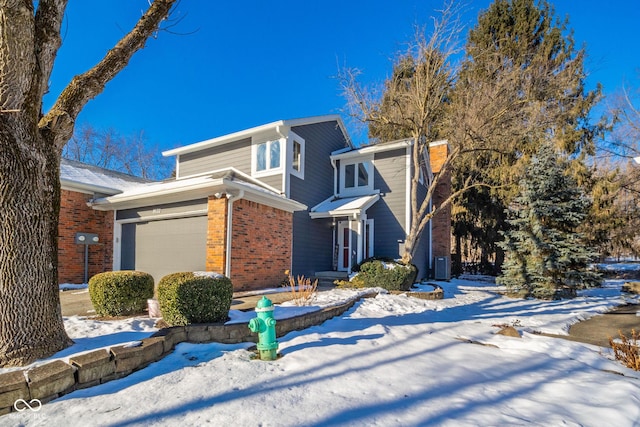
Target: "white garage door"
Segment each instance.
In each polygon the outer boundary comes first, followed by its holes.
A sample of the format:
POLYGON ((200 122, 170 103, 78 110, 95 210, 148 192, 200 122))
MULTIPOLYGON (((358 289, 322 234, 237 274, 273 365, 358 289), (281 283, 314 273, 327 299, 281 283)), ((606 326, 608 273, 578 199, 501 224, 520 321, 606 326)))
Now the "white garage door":
POLYGON ((185 271, 205 271, 206 262, 207 216, 202 216, 194 217, 170 219, 126 224, 122 224, 121 269, 143 271, 149 273, 154 277, 156 284, 166 274, 185 271))

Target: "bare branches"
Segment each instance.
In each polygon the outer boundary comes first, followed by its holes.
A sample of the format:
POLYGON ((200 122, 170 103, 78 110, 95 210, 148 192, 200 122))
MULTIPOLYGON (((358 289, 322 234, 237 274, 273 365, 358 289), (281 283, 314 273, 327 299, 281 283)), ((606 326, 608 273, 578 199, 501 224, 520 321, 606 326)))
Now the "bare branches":
POLYGON ((159 149, 150 147, 143 132, 125 136, 121 135, 113 129, 101 130, 96 129, 90 125, 82 125, 74 134, 63 150, 62 155, 66 158, 149 179, 165 179, 170 175, 171 163, 161 156, 159 149))
MULTIPOLYGON (((40 0, 37 9, 35 16, 35 49, 38 73, 36 74, 33 85, 34 99, 40 100, 47 91, 49 81, 53 67, 54 61, 61 43, 60 31, 64 14, 67 4, 67 0, 40 0)), ((38 110, 39 114, 40 104, 37 104, 38 110)))
POLYGON ((107 83, 125 67, 135 52, 144 47, 147 40, 158 29, 160 24, 169 14, 176 0, 155 0, 130 32, 121 39, 114 48, 110 50, 102 60, 91 69, 84 73, 73 78, 69 84, 62 92, 52 108, 40 121, 38 125, 44 137, 60 150, 72 135, 76 117, 89 100, 101 93, 107 83))

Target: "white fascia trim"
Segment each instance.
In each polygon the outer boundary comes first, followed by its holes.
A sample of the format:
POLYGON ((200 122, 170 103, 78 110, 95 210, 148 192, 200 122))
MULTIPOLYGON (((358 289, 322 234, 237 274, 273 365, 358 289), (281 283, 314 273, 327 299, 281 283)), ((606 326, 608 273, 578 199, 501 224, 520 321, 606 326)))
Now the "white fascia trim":
POLYGON ((275 129, 279 126, 284 125, 284 120, 274 122, 224 135, 185 146, 162 152, 162 156, 167 157, 189 153, 219 145, 239 139, 252 136, 253 134, 258 133, 272 129, 275 129))
POLYGON ((181 180, 201 177, 214 175, 219 174, 225 172, 231 172, 239 177, 243 180, 248 181, 254 184, 262 187, 277 194, 281 193, 280 190, 267 184, 262 181, 251 176, 239 170, 234 167, 227 167, 229 168, 218 169, 192 175, 182 178, 176 180, 181 180))
POLYGON ((223 178, 215 179, 203 180, 190 185, 158 185, 156 189, 144 192, 136 192, 129 194, 124 193, 120 195, 106 197, 97 200, 90 204, 93 209, 100 210, 127 209, 137 207, 183 201, 206 197, 217 189, 222 187, 223 183, 223 178))
POLYGON ((282 210, 290 212, 306 210, 308 206, 291 199, 285 198, 279 195, 260 190, 243 184, 239 182, 223 179, 225 188, 238 190, 239 191, 244 191, 244 199, 262 204, 282 210))
POLYGON ((311 219, 316 219, 348 216, 352 217, 358 215, 366 215, 366 211, 377 202, 380 198, 380 194, 374 194, 372 198, 366 203, 359 208, 346 210, 344 209, 339 209, 327 211, 314 212, 314 209, 321 205, 327 201, 333 199, 333 197, 330 198, 313 207, 309 213, 311 219))
MULTIPOLYGON (((410 138, 386 143, 382 143, 366 146, 361 148, 353 149, 346 148, 334 151, 330 154, 331 160, 341 160, 360 156, 366 154, 384 152, 406 147, 407 146, 413 146, 414 140, 410 138)), ((441 145, 448 145, 448 140, 438 140, 428 144, 429 147, 433 147, 441 145)))
POLYGON ((429 147, 433 147, 441 145, 447 145, 449 144, 448 140, 444 139, 445 140, 440 140, 431 142, 427 145, 429 145, 429 147))
POLYGON ((73 191, 86 194, 90 194, 99 193, 103 194, 114 195, 122 193, 122 190, 112 188, 98 185, 90 184, 72 180, 61 178, 60 180, 61 190, 73 191))
POLYGON ((289 127, 312 124, 331 121, 336 121, 348 144, 353 147, 351 140, 346 130, 344 123, 339 115, 324 115, 304 118, 285 120, 281 120, 266 124, 210 139, 185 146, 162 152, 162 155, 166 157, 198 151, 203 149, 233 141, 244 137, 248 137, 258 133, 277 128, 282 126, 289 127))
POLYGON ((331 159, 340 160, 344 160, 361 156, 403 148, 414 145, 412 138, 391 143, 385 143, 372 145, 361 148, 348 151, 338 150, 331 154, 331 159))

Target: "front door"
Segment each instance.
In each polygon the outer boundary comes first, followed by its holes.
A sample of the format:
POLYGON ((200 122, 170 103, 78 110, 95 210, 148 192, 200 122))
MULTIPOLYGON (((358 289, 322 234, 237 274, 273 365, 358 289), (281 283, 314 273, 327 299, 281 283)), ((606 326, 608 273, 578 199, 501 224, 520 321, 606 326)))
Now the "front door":
POLYGON ((338 271, 349 271, 350 266, 351 252, 351 231, 349 225, 349 221, 338 221, 338 271))

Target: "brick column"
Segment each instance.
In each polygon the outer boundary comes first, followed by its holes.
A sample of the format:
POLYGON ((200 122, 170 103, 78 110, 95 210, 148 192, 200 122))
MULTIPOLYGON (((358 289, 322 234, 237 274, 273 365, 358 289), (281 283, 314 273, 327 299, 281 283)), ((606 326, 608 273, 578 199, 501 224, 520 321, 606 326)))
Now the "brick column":
POLYGON ((208 215, 207 238, 206 261, 206 270, 225 274, 226 258, 226 237, 227 215, 227 197, 217 198, 213 196, 209 196, 208 201, 208 215))

